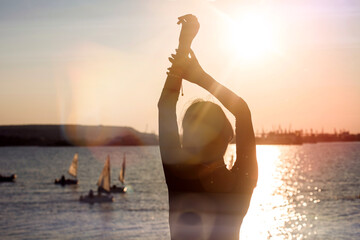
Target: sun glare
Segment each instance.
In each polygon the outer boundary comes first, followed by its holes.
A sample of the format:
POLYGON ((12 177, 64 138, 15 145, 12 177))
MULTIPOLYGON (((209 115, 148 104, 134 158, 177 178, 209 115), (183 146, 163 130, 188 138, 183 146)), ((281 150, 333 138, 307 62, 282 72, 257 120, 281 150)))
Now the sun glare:
POLYGON ((242 13, 237 19, 231 19, 229 26, 229 46, 233 54, 236 53, 236 57, 246 60, 253 61, 265 57, 270 54, 277 53, 279 49, 277 24, 274 17, 270 14, 264 11, 247 10, 247 11, 242 13))

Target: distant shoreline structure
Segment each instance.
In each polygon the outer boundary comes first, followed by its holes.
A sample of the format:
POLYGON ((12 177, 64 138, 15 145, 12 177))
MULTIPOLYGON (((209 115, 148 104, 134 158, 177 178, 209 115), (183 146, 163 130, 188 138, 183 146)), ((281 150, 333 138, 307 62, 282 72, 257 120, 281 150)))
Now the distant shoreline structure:
POLYGON ((330 142, 347 142, 360 141, 360 134, 352 134, 348 131, 334 132, 333 134, 327 133, 321 132, 323 133, 313 133, 312 131, 309 133, 305 132, 302 130, 295 131, 273 131, 266 133, 264 132, 256 136, 256 143, 259 145, 265 145, 269 144, 274 145, 299 145, 307 143, 330 142))
MULTIPOLYGON (((0 147, 3 146, 141 146, 158 145, 158 136, 153 133, 142 133, 130 127, 96 126, 76 125, 6 125, 0 127, 0 147)), ((360 141, 360 134, 352 134, 347 131, 336 132, 332 133, 319 133, 307 132, 302 130, 292 131, 280 131, 263 132, 256 135, 256 145, 299 145, 308 143, 333 142, 347 142, 360 141)))
POLYGON ((9 125, 7 126, 0 126, 0 146, 131 146, 154 145, 158 145, 158 138, 156 134, 148 133, 142 133, 130 127, 96 126, 74 125, 9 125))

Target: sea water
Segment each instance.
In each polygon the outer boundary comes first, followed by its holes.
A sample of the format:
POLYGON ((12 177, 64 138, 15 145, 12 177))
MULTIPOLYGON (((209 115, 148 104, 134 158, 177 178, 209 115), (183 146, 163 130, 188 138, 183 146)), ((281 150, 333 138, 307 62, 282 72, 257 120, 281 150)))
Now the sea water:
MULTIPOLYGON (((0 183, 0 239, 169 239, 167 191, 162 168, 159 150, 157 146, 145 147, 0 147, 0 174, 17 173, 16 183, 0 183), (108 154, 111 159, 111 183, 119 185, 118 175, 125 152, 127 161, 125 179, 129 191, 125 194, 114 194, 115 199, 113 203, 90 204, 78 202, 80 195, 87 194, 90 189, 96 190, 96 183, 108 154), (78 178, 80 183, 76 186, 68 186, 62 187, 52 182, 66 172, 75 153, 79 153, 78 178)), ((244 220, 240 235, 241 239, 360 239, 360 143, 319 143, 296 146, 257 146, 257 154, 259 166, 259 180, 254 192, 249 210, 244 220)), ((226 161, 235 155, 235 145, 230 145, 226 155, 226 161)))

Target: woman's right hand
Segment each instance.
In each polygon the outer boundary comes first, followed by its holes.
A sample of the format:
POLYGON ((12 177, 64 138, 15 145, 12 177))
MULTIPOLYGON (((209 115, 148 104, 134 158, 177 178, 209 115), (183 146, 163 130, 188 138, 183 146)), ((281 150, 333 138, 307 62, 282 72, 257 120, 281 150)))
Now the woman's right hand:
POLYGON ((191 14, 187 14, 178 18, 180 20, 176 23, 178 24, 182 24, 182 26, 179 39, 179 50, 181 47, 185 47, 190 49, 191 44, 193 40, 199 31, 200 25, 196 17, 197 16, 195 16, 191 14))

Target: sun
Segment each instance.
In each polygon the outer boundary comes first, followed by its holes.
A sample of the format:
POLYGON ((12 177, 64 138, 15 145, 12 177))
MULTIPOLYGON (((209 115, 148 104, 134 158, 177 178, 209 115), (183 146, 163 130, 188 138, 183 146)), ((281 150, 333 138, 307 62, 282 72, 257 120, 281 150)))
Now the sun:
POLYGON ((228 35, 229 41, 228 45, 232 53, 236 53, 236 57, 243 59, 243 60, 254 61, 258 59, 263 58, 271 54, 279 52, 279 31, 276 23, 276 19, 267 12, 259 10, 247 10, 238 15, 238 18, 229 20, 228 35))

